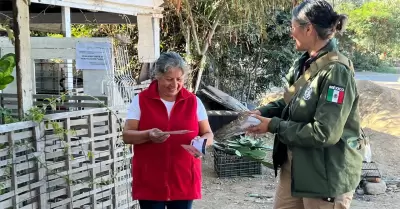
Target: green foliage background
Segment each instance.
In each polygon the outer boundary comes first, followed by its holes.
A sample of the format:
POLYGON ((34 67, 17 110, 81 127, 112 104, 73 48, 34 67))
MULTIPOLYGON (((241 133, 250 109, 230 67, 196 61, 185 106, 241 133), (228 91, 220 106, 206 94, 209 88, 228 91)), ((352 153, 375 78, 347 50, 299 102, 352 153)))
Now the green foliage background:
MULTIPOLYGON (((242 101, 249 101, 256 100, 272 86, 280 86, 282 82, 282 77, 287 71, 294 58, 299 55, 294 49, 289 29, 291 16, 292 1, 288 0, 271 1, 257 0, 253 1, 237 0, 201 0, 181 0, 178 5, 172 1, 166 1, 161 24, 161 39, 160 43, 161 51, 175 51, 181 54, 191 66, 193 72, 190 76, 194 79, 200 69, 205 69, 202 78, 202 84, 215 86, 242 101), (210 45, 206 50, 202 50, 206 45, 210 45)), ((394 72, 400 53, 400 6, 400 0, 329 0, 339 12, 349 15, 349 22, 347 30, 344 34, 338 37, 339 46, 342 52, 352 59, 357 70, 385 72, 394 72)), ((73 25, 72 31, 73 37, 115 37, 117 41, 119 36, 127 37, 128 42, 123 44, 127 46, 131 58, 129 68, 134 76, 138 76, 140 66, 137 55, 138 32, 136 25, 126 24, 113 25, 101 24, 73 25)), ((32 33, 39 36, 48 35, 56 37, 61 35, 55 34, 32 33)))

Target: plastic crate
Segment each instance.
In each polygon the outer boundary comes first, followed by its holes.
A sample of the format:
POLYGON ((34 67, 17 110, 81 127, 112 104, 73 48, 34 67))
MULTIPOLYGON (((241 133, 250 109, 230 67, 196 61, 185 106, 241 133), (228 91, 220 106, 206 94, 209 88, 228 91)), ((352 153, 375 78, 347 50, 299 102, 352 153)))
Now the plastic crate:
POLYGON ((218 149, 214 148, 213 147, 214 163, 214 169, 218 177, 222 178, 231 177, 241 177, 257 175, 262 175, 262 167, 260 162, 255 161, 234 155, 228 154, 218 149))
POLYGON ((362 177, 365 178, 381 178, 381 175, 377 166, 374 161, 369 163, 365 161, 363 161, 362 172, 362 177))

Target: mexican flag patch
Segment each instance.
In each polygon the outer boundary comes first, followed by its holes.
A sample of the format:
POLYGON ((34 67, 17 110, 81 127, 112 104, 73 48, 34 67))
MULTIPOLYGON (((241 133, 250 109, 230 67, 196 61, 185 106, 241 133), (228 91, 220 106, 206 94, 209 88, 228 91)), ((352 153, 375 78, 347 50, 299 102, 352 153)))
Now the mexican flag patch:
POLYGON ((327 96, 327 98, 326 98, 328 102, 336 103, 338 104, 342 104, 344 99, 345 89, 342 87, 337 86, 333 85, 330 85, 328 89, 327 96))

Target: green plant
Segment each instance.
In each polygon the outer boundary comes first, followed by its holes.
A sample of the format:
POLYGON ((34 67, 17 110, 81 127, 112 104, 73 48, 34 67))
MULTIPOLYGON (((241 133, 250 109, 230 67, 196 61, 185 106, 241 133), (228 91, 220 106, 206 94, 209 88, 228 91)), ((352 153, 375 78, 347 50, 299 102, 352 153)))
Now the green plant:
POLYGON ((268 153, 274 149, 266 143, 265 139, 261 138, 255 138, 248 136, 241 136, 238 138, 234 138, 223 143, 219 142, 216 142, 213 144, 214 148, 218 149, 226 153, 248 158, 260 162, 265 166, 269 168, 273 168, 273 164, 266 159, 268 153))
POLYGON ((12 83, 14 80, 14 76, 12 76, 12 74, 13 70, 16 65, 16 59, 15 54, 11 53, 5 55, 0 58, 0 90, 2 90, 6 88, 8 84, 12 83))

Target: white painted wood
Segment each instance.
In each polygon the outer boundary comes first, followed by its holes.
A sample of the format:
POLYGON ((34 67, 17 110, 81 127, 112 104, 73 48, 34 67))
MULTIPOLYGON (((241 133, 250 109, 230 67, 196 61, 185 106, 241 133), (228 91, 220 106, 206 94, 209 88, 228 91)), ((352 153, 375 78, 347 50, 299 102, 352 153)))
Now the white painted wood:
MULTIPOLYGON (((75 49, 75 46, 77 42, 112 42, 112 38, 66 38, 44 37, 31 37, 31 48, 34 49, 75 49)), ((0 48, 15 48, 7 37, 0 37, 0 48)))
POLYGON ((160 43, 160 31, 159 18, 155 18, 149 15, 138 15, 137 17, 139 37, 138 48, 138 57, 140 62, 149 63, 155 62, 158 57, 159 57, 160 51, 159 47, 160 43))
POLYGON ((3 182, 3 186, 10 191, 0 196, 0 208, 7 208, 11 207, 28 209, 35 208, 47 208, 51 209, 62 208, 97 208, 125 208, 129 206, 135 208, 136 201, 132 201, 130 187, 132 180, 130 166, 131 159, 133 155, 129 153, 123 156, 124 148, 120 143, 121 130, 114 125, 117 119, 106 108, 83 111, 77 111, 72 114, 58 114, 48 115, 48 117, 59 120, 59 126, 65 129, 75 129, 77 124, 86 131, 74 133, 68 133, 62 138, 54 138, 48 134, 54 127, 49 126, 45 128, 43 123, 39 124, 29 122, 17 123, 17 125, 0 125, 0 130, 6 130, 5 134, 0 135, 1 142, 8 142, 8 146, 17 145, 23 139, 31 139, 35 152, 23 154, 27 150, 31 150, 31 148, 19 145, 11 148, 11 156, 7 151, 9 147, 5 147, 7 153, 0 155, 1 174, 4 174, 6 165, 11 165, 12 178, 3 182), (56 151, 67 158, 51 157, 44 165, 39 162, 46 159, 53 154, 54 146, 48 145, 49 138, 59 143, 56 151), (84 155, 71 159, 70 154, 75 154, 79 149, 84 152, 91 150, 94 154, 91 159, 84 155), (108 121, 104 131, 99 134, 97 127, 99 122, 108 121), (28 199, 32 200, 29 204, 23 205, 22 201, 28 199), (80 121, 85 118, 87 122, 86 126, 82 126, 80 121), (85 137, 91 140, 76 140, 77 137, 85 137), (94 176, 105 171, 110 171, 100 176, 94 176), (28 185, 15 186, 30 181, 28 185), (90 186, 93 179, 97 186, 90 186), (69 185, 67 179, 75 182, 69 185), (106 183, 102 180, 114 180, 106 183), (8 159, 2 158, 7 155, 8 159), (45 134, 45 139, 41 136, 45 134), (36 157, 38 161, 32 159, 36 157))
POLYGON ((152 26, 153 33, 152 31, 153 39, 153 51, 155 60, 154 61, 160 56, 160 18, 153 17, 152 20, 152 26))
MULTIPOLYGON (((11 181, 11 190, 17 191, 16 190, 18 189, 17 178, 17 168, 16 164, 12 163, 10 167, 11 181)), ((15 147, 14 144, 15 141, 13 139, 13 132, 9 132, 8 135, 8 141, 10 152, 11 153, 10 156, 12 160, 11 162, 13 162, 15 160, 16 156, 16 154, 14 150, 12 149, 15 147)), ((18 208, 19 199, 18 195, 14 195, 12 199, 13 203, 13 208, 16 209, 18 208)))
MULTIPOLYGON (((62 29, 64 37, 72 38, 71 37, 71 16, 70 7, 62 7, 62 29)), ((72 64, 73 60, 72 59, 68 59, 64 61, 67 63, 63 66, 65 66, 64 73, 65 78, 64 83, 66 90, 71 91, 73 88, 73 68, 72 64)))
MULTIPOLYGON (((37 168, 36 166, 37 172, 37 177, 39 181, 44 181, 44 179, 46 175, 46 171, 44 166, 39 162, 44 162, 45 158, 44 147, 45 149, 45 144, 43 138, 45 134, 43 131, 44 131, 44 123, 42 123, 37 126, 35 126, 33 133, 36 143, 35 149, 39 154, 40 152, 40 156, 37 157, 38 161, 36 162, 37 164, 37 168)), ((47 186, 46 184, 42 184, 38 190, 39 198, 39 208, 45 208, 47 205, 47 199, 46 194, 45 196, 47 186)))
POLYGON ((163 3, 162 0, 135 0, 131 1, 127 0, 31 0, 31 2, 45 4, 61 6, 65 6, 73 8, 77 8, 95 11, 100 11, 114 13, 130 15, 147 14, 151 14, 158 17, 161 17, 161 13, 163 8, 159 6, 163 3))
MULTIPOLYGON (((112 43, 112 39, 108 38, 62 38, 40 37, 31 37, 31 59, 68 59, 72 60, 76 58, 76 53, 75 49, 78 42, 108 42, 112 43)), ((95 96, 99 96, 103 95, 102 89, 100 85, 106 74, 106 71, 94 70, 83 70, 84 88, 84 93, 90 95, 95 96)), ((0 37, 0 54, 14 53, 14 47, 10 41, 7 37, 0 37)), ((13 82, 4 89, 3 93, 16 93, 16 82, 13 82)))
POLYGON ((71 37, 71 16, 70 7, 62 7, 62 30, 64 37, 71 37))

